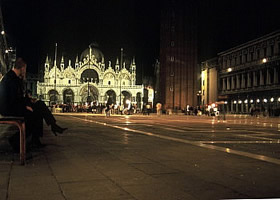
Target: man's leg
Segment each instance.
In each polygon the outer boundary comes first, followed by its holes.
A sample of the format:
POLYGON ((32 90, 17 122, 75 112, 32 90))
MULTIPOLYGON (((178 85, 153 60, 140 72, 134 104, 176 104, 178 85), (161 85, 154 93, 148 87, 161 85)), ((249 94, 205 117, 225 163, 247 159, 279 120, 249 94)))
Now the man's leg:
POLYGON ((56 121, 53 115, 50 111, 46 105, 43 101, 37 101, 34 106, 34 110, 44 119, 48 126, 50 125, 51 127, 52 132, 56 135, 56 133, 58 133, 62 134, 67 128, 62 128, 56 124, 56 121))
POLYGON ((31 137, 31 144, 32 146, 36 146, 41 147, 42 145, 40 141, 40 137, 44 136, 43 135, 43 119, 41 115, 35 110, 34 111, 29 113, 25 116, 26 124, 26 129, 27 137, 31 137))
POLYGON ((53 115, 48 108, 44 102, 39 100, 39 101, 36 102, 33 107, 34 108, 34 112, 36 112, 38 116, 39 115, 44 119, 48 126, 56 123, 56 121, 53 115))

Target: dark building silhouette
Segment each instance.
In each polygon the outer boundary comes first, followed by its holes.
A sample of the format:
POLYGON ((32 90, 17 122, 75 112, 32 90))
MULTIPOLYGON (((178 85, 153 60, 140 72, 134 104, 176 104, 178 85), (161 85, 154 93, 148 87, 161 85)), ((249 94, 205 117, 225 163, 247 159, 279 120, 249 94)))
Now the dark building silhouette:
POLYGON ((197 106, 198 78, 199 69, 197 63, 197 23, 198 7, 196 1, 192 0, 185 1, 183 0, 166 0, 162 2, 161 15, 160 46, 160 98, 165 108, 182 109, 188 105, 193 106, 197 106))

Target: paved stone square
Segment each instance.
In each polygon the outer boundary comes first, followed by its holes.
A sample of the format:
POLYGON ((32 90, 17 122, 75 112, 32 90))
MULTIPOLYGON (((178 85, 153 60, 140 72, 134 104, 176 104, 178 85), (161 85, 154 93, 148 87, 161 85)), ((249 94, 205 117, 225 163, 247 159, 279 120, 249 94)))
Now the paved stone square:
MULTIPOLYGON (((50 131, 49 127, 45 126, 45 135, 41 142, 48 145, 42 149, 33 150, 28 156, 27 164, 23 167, 19 163, 18 154, 13 154, 6 140, 7 133, 0 137, 0 200, 30 200, 34 199, 67 200, 85 199, 124 200, 135 199, 139 200, 174 199, 221 199, 280 198, 280 120, 276 118, 259 118, 244 116, 227 116, 225 120, 211 117, 176 115, 168 116, 118 115, 107 117, 103 115, 87 114, 61 114, 56 116, 59 125, 70 128, 65 134, 55 137, 50 131)), ((6 127, 1 126, 1 131, 6 127)))

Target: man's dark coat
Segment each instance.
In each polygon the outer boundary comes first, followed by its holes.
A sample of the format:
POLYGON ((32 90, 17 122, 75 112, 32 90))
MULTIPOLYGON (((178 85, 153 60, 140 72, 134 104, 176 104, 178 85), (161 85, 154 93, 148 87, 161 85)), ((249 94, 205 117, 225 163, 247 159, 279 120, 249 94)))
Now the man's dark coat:
POLYGON ((25 102, 23 92, 23 81, 17 76, 13 70, 10 70, 3 78, 0 84, 0 114, 4 115, 5 116, 24 116, 24 115, 26 111, 25 102))

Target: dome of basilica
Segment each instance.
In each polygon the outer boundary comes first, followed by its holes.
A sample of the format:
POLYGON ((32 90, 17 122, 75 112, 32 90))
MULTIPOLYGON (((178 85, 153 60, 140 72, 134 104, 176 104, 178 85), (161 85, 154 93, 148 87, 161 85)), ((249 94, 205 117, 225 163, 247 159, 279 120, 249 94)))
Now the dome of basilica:
MULTIPOLYGON (((91 55, 95 55, 94 56, 97 60, 97 62, 101 62, 104 61, 104 57, 103 53, 99 50, 98 45, 99 44, 93 43, 89 45, 91 47, 91 51, 91 55)), ((80 59, 82 60, 87 57, 88 57, 90 53, 89 49, 90 50, 89 48, 88 48, 84 50, 81 55, 80 59)))

